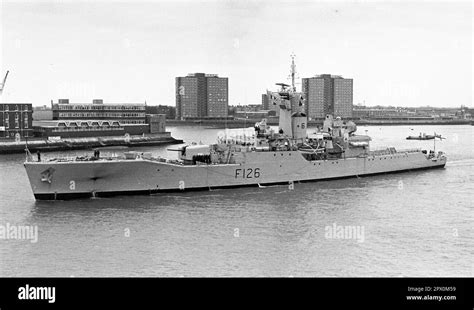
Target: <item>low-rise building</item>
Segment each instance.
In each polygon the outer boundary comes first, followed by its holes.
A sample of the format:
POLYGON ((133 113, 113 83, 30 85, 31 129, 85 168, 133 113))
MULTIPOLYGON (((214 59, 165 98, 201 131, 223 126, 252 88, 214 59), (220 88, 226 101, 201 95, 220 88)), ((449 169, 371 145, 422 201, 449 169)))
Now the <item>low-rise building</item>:
POLYGON ((64 138, 108 136, 137 135, 165 132, 166 116, 163 114, 146 114, 146 104, 104 104, 102 100, 98 99, 94 100, 92 104, 88 103, 78 103, 72 104, 66 99, 61 99, 56 103, 52 103, 52 108, 53 120, 35 120, 33 124, 35 136, 44 138, 53 137, 64 138))
MULTIPOLYGON (((261 120, 259 119, 270 117, 268 116, 272 116, 270 112, 273 112, 270 110, 262 110, 258 111, 236 111, 235 113, 235 117, 237 118, 256 119, 261 120)), ((273 115, 274 117, 274 112, 273 115)))
POLYGON ((162 105, 154 106, 147 105, 146 108, 146 114, 165 114, 167 119, 175 119, 176 117, 176 108, 173 106, 162 105))
POLYGON ((32 103, 0 103, 0 138, 7 139, 14 139, 33 136, 32 117, 32 103))

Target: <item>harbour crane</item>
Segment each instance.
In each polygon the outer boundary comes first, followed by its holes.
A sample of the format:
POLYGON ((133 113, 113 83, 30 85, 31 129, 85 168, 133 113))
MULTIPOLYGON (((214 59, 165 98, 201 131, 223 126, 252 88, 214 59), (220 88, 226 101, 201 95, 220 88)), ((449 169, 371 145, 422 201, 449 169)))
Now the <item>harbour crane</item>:
POLYGON ((2 83, 0 85, 0 95, 2 94, 5 87, 6 82, 9 72, 10 71, 7 71, 2 83))

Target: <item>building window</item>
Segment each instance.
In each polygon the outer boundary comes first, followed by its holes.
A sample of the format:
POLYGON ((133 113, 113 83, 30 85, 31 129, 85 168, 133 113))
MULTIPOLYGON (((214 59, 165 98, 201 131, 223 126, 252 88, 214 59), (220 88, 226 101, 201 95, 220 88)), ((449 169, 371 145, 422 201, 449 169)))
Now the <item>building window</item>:
POLYGON ((28 128, 28 116, 29 115, 25 114, 24 119, 24 127, 25 129, 28 128))
POLYGON ((19 117, 17 112, 15 115, 15 128, 19 128, 19 117))

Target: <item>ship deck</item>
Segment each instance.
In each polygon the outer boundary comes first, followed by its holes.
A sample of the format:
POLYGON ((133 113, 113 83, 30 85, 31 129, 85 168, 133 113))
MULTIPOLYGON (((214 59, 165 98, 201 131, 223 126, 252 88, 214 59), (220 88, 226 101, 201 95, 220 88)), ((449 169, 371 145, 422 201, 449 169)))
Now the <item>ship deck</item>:
MULTIPOLYGON (((142 160, 177 166, 198 166, 209 165, 213 166, 232 165, 236 165, 229 163, 204 163, 188 164, 180 160, 167 159, 162 157, 146 156, 142 153, 137 152, 137 156, 134 158, 126 158, 125 156, 114 153, 104 153, 98 158, 91 156, 56 156, 52 157, 46 156, 40 161, 33 161, 32 156, 26 161, 29 163, 69 163, 73 162, 77 163, 84 162, 90 163, 95 162, 126 161, 124 162, 142 160)), ((396 155, 422 152, 421 148, 416 148, 396 150, 393 148, 386 148, 382 149, 370 151, 355 157, 349 157, 333 158, 310 160, 313 161, 323 161, 340 160, 353 158, 374 157, 392 155, 396 155)), ((253 154, 262 153, 280 153, 289 152, 298 153, 302 156, 303 152, 299 151, 280 151, 261 150, 257 151, 245 152, 253 154)))

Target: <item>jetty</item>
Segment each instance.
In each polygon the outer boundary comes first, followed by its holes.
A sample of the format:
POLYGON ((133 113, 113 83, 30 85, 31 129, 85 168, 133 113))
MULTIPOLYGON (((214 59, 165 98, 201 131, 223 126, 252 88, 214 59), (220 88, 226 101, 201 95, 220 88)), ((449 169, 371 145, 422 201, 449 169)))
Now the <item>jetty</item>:
POLYGON ((23 153, 27 147, 32 152, 38 151, 42 152, 63 151, 118 146, 136 147, 147 146, 155 146, 173 144, 179 144, 183 143, 183 140, 173 138, 170 132, 163 132, 165 133, 141 135, 121 136, 89 137, 56 139, 33 138, 29 139, 23 139, 19 141, 7 141, 9 140, 0 141, 0 154, 4 154, 23 153))

